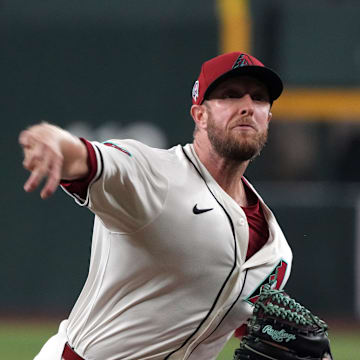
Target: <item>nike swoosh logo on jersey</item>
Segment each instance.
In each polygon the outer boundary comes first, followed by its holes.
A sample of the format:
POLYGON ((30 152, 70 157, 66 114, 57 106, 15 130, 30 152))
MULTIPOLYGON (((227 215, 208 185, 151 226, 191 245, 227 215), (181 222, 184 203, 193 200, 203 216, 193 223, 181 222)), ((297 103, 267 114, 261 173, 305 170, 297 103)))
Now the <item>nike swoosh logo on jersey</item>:
POLYGON ((193 208, 193 213, 195 214, 199 214, 207 212, 213 210, 213 208, 201 209, 198 208, 196 203, 195 206, 193 208))

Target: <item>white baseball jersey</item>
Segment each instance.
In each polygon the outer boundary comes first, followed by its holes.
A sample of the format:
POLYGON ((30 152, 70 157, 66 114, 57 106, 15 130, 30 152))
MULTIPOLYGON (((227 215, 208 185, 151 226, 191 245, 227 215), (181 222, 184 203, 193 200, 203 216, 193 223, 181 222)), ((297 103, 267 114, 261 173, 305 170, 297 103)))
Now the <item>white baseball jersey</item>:
POLYGON ((252 312, 252 304, 264 283, 274 280, 277 288, 282 288, 289 277, 292 258, 292 253, 273 214, 259 197, 269 229, 269 240, 255 255, 246 260, 249 232, 246 216, 242 209, 215 181, 196 155, 192 145, 177 146, 167 150, 155 149, 133 140, 112 140, 112 147, 95 142, 91 143, 96 154, 97 173, 88 187, 86 198, 74 197, 77 203, 90 209, 95 215, 89 275, 82 291, 69 317, 66 332, 68 342, 80 356, 87 360, 189 359, 193 360, 214 359, 237 328, 248 319, 252 312))

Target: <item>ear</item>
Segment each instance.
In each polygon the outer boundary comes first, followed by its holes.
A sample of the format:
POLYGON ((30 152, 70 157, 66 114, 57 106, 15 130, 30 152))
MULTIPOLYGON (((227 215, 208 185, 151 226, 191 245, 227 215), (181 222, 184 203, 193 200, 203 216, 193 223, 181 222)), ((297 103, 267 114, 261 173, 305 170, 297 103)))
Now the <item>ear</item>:
POLYGON ((272 114, 269 110, 268 117, 268 124, 271 120, 272 118, 272 114))
POLYGON ((190 113, 196 125, 199 129, 203 129, 206 128, 207 124, 207 114, 208 116, 206 109, 204 105, 192 105, 190 111, 190 113))

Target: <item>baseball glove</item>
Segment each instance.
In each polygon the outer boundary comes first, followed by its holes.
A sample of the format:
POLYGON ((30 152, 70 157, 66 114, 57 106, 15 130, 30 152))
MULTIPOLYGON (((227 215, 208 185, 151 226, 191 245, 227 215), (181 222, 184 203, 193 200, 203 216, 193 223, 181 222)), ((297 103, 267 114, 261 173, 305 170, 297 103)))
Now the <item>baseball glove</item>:
POLYGON ((248 331, 241 341, 239 348, 235 350, 233 360, 332 360, 329 340, 327 334, 328 325, 316 316, 314 316, 311 312, 291 298, 285 292, 278 290, 273 290, 270 285, 265 285, 262 289, 259 297, 255 304, 253 314, 248 323, 248 331))

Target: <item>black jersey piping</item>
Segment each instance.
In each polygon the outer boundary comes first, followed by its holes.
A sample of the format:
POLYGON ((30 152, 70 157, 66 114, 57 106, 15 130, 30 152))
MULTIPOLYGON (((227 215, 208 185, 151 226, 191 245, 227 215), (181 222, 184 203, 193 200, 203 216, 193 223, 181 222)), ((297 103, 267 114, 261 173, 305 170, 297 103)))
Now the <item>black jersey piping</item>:
MULTIPOLYGON (((225 287, 236 267, 237 259, 237 245, 234 225, 232 220, 230 216, 224 207, 219 201, 213 193, 206 182, 204 178, 199 170, 192 161, 183 148, 182 149, 185 156, 195 169, 204 182, 209 191, 216 201, 220 206, 223 210, 227 217, 230 224, 231 230, 233 235, 234 243, 234 263, 232 267, 230 272, 226 278, 217 295, 210 309, 207 314, 195 330, 183 343, 180 347, 174 350, 165 357, 164 360, 169 359, 171 355, 172 355, 182 349, 189 341, 198 331, 206 320, 208 319, 215 307, 225 287)), ((219 326, 221 322, 217 325, 219 326)))
POLYGON ((221 324, 222 322, 228 314, 232 309, 239 299, 243 291, 245 284, 248 272, 248 268, 245 273, 244 281, 243 282, 240 292, 238 296, 234 302, 225 314, 219 323, 213 331, 204 339, 198 344, 195 347, 191 352, 190 355, 195 351, 198 346, 212 335, 218 328, 221 324))

